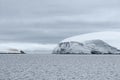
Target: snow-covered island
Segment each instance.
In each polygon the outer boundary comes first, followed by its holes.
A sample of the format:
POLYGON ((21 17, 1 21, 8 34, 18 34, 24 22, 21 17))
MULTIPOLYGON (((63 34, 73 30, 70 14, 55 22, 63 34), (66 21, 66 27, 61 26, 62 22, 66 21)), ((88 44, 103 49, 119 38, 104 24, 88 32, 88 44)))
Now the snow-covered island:
POLYGON ((25 52, 21 50, 10 48, 8 49, 0 49, 0 54, 25 54, 25 52))
POLYGON ((120 44, 119 37, 120 39, 120 33, 118 32, 112 32, 108 31, 106 32, 102 32, 92 33, 81 35, 76 36, 68 38, 60 42, 57 47, 53 50, 53 54, 120 54, 120 47, 118 47, 120 44))

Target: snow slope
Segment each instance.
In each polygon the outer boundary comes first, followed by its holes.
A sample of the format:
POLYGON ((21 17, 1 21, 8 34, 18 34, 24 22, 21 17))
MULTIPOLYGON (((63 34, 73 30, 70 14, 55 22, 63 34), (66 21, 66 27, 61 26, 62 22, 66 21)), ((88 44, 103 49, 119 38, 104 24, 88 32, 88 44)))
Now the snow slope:
POLYGON ((75 36, 65 39, 62 41, 60 42, 71 42, 69 41, 83 42, 89 40, 93 40, 97 39, 102 40, 110 45, 119 49, 120 49, 120 32, 106 31, 104 32, 97 32, 85 34, 81 35, 75 36))
POLYGON ((65 39, 66 40, 61 41, 58 45, 53 51, 54 54, 74 54, 72 53, 77 54, 75 53, 80 54, 92 54, 90 53, 95 54, 95 53, 98 54, 114 54, 118 53, 116 54, 120 53, 120 49, 119 51, 120 47, 119 49, 117 49, 120 44, 118 43, 120 43, 119 39, 120 33, 118 32, 96 32, 98 33, 93 33, 82 35, 77 36, 65 39))

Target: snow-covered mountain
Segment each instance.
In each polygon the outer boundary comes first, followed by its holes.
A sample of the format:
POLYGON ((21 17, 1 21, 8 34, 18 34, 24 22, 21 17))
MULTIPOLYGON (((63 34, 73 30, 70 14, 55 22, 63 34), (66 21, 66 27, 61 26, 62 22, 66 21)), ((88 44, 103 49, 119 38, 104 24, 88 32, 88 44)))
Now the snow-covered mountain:
POLYGON ((77 36, 65 39, 66 40, 61 41, 58 45, 53 51, 54 54, 74 54, 72 53, 77 54, 119 54, 120 52, 119 48, 116 46, 120 45, 120 43, 116 43, 119 42, 118 40, 120 36, 120 33, 118 32, 96 32, 98 33, 93 33, 82 35, 77 36))

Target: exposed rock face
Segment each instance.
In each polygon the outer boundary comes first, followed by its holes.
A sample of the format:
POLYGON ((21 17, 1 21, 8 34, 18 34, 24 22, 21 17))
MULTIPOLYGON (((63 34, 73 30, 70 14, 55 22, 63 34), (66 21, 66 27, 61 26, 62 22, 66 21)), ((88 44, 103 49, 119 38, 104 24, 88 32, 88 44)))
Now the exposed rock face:
POLYGON ((53 54, 119 54, 120 52, 120 50, 116 49, 118 48, 113 47, 101 40, 87 40, 89 41, 82 42, 82 43, 74 41, 67 42, 63 42, 59 43, 57 47, 53 50, 53 54))

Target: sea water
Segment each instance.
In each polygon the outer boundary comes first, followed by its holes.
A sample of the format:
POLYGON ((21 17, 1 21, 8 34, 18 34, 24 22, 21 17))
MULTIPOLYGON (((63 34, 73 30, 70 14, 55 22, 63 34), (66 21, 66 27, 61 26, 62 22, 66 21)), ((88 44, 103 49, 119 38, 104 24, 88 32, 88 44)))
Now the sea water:
POLYGON ((118 55, 65 55, 47 54, 1 54, 0 57, 0 80, 120 80, 120 56, 118 55))

